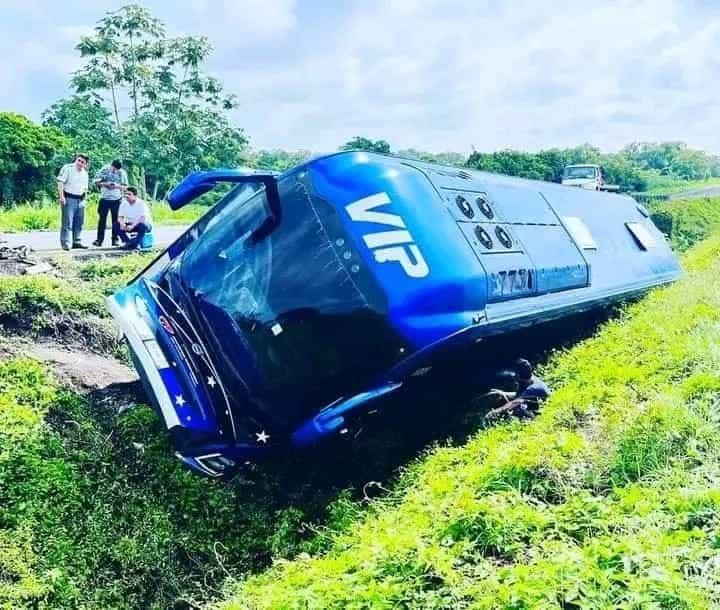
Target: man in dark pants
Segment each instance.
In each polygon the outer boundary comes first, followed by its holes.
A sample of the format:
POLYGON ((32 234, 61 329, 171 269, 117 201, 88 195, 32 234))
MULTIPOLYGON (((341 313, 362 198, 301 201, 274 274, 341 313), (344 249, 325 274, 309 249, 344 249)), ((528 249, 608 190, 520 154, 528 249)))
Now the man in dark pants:
POLYGON ((69 250, 71 246, 70 237, 72 232, 72 248, 87 248, 81 241, 81 234, 84 222, 85 199, 88 188, 88 177, 87 166, 90 158, 84 154, 78 154, 74 162, 64 165, 61 169, 57 178, 58 192, 58 198, 61 208, 61 223, 60 240, 63 250, 69 250))
POLYGON ((128 183, 126 172, 122 168, 121 160, 114 160, 111 164, 101 169, 95 178, 95 184, 100 187, 100 197, 98 211, 98 221, 97 236, 93 244, 98 247, 102 246, 105 234, 108 212, 111 217, 111 234, 113 247, 119 245, 119 241, 117 232, 118 212, 124 188, 128 183))
POLYGON ((129 186, 126 190, 125 200, 120 204, 119 213, 119 220, 117 226, 119 238, 124 244, 123 248, 131 250, 140 249, 144 236, 152 230, 152 221, 149 206, 141 199, 137 195, 137 189, 129 186), (136 233, 134 238, 129 238, 128 233, 136 233))

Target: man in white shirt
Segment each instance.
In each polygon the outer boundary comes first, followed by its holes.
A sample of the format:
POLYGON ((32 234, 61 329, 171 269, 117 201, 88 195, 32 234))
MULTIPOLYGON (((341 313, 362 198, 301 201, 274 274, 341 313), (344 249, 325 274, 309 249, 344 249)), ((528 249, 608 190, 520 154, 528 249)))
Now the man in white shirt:
POLYGON ((60 240, 63 250, 69 250, 71 246, 70 235, 72 231, 72 248, 87 248, 81 241, 81 234, 84 222, 85 204, 85 198, 88 188, 88 177, 87 166, 90 158, 84 154, 78 154, 74 163, 67 164, 62 167, 57 178, 59 202, 61 206, 61 223, 60 240))
POLYGON ((141 199, 137 195, 137 189, 134 187, 127 187, 125 199, 121 202, 118 213, 118 222, 117 229, 118 235, 123 244, 123 249, 140 249, 144 235, 152 230, 151 218, 149 206, 141 199), (128 233, 136 233, 134 238, 129 238, 128 233))

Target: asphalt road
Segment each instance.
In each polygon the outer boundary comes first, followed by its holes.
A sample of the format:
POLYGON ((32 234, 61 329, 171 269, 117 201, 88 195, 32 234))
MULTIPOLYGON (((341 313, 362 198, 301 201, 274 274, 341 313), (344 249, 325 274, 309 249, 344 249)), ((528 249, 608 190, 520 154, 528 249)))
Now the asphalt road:
MULTIPOLYGON (((34 231, 22 233, 0 233, 0 243, 8 247, 27 246, 37 252, 45 252, 62 251, 59 240, 59 231, 34 231)), ((155 226, 153 230, 155 237, 155 248, 161 249, 167 246, 186 230, 187 226, 155 226)), ((88 230, 82 232, 82 240, 84 244, 90 246, 90 250, 73 250, 69 252, 78 254, 95 250, 116 250, 110 247, 110 234, 106 234, 105 247, 101 249, 94 248, 91 244, 95 239, 95 231, 88 230)))

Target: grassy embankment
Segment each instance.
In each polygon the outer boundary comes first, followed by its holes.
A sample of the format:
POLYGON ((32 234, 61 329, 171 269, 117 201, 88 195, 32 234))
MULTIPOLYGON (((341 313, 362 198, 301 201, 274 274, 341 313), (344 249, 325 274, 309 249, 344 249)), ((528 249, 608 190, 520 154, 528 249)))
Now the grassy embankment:
POLYGON ((32 360, 13 359, 0 363, 0 589, 0 608, 188 608, 190 600, 208 600, 226 576, 241 574, 267 564, 269 554, 298 552, 308 535, 300 526, 307 514, 291 507, 293 490, 275 489, 272 480, 254 480, 251 476, 226 487, 192 475, 180 466, 153 411, 141 406, 119 417, 60 387, 44 367, 32 360))
MULTIPOLYGON (((45 367, 31 359, 13 358, 0 362, 0 608, 42 607, 63 608, 186 608, 191 600, 206 600, 217 594, 219 585, 228 575, 240 575, 267 565, 271 555, 291 556, 308 548, 314 532, 301 524, 315 521, 332 498, 337 498, 338 488, 309 478, 302 482, 294 464, 274 464, 268 473, 251 471, 226 486, 191 475, 174 459, 167 436, 153 411, 142 405, 118 417, 111 406, 103 406, 63 388, 45 367)), ((105 316, 101 298, 147 262, 141 255, 66 267, 64 279, 34 277, 0 278, 0 324, 44 336, 56 332, 59 319, 105 316)))
POLYGON ((279 562, 265 573, 234 586, 223 608, 342 608, 346 607, 491 608, 706 608, 720 605, 720 452, 720 419, 717 409, 720 394, 720 234, 716 234, 684 256, 687 278, 629 308, 621 318, 606 324, 597 336, 551 358, 544 371, 555 391, 540 417, 528 425, 514 422, 478 434, 463 447, 438 448, 409 468, 393 492, 338 532, 326 554, 279 562))
MULTIPOLYGON (((118 416, 104 398, 82 397, 65 388, 44 366, 32 360, 13 358, 0 363, 0 608, 44 607, 59 608, 187 608, 190 601, 205 602, 219 594, 222 581, 266 568, 272 557, 292 557, 302 552, 316 551, 326 542, 319 524, 344 521, 352 488, 357 499, 365 482, 391 475, 394 467, 416 453, 426 440, 374 438, 370 447, 339 454, 319 451, 299 460, 293 455, 250 469, 225 486, 187 473, 175 459, 165 430, 152 410, 142 405, 118 416)), ((64 278, 0 277, 0 322, 8 339, 17 334, 68 339, 67 319, 97 333, 100 323, 108 322, 101 299, 148 262, 146 256, 136 255, 81 264, 65 262, 64 278)))
POLYGON ((646 175, 648 182, 648 186, 645 192, 651 194, 671 194, 703 188, 720 186, 720 178, 711 178, 700 180, 682 180, 668 176, 663 176, 648 172, 646 175))
MULTIPOLYGON (((58 230, 60 226, 60 213, 59 204, 52 202, 42 202, 35 204, 26 204, 18 205, 8 209, 0 209, 0 232, 20 232, 36 230, 58 230)), ((181 225, 190 224, 196 220, 207 210, 206 206, 190 204, 177 211, 172 211, 165 202, 150 202, 152 218, 156 225, 181 225)), ((97 225, 97 197, 90 197, 87 203, 84 225, 86 229, 95 229, 97 225)))
POLYGON ((669 237, 674 249, 681 252, 705 237, 713 227, 720 224, 720 198, 699 198, 652 203, 648 206, 651 212, 653 221, 669 237))
MULTIPOLYGON (((716 389, 717 351, 708 350, 718 333, 717 238, 687 256, 691 276, 676 286, 656 293, 592 340, 557 358, 547 369, 557 393, 541 418, 528 426, 513 425, 478 434, 466 447, 437 450, 411 468, 390 498, 376 503, 365 517, 359 504, 333 500, 343 486, 332 474, 364 464, 362 459, 332 464, 320 457, 316 466, 276 465, 246 474, 224 487, 182 471, 152 410, 142 407, 120 416, 62 388, 47 370, 31 360, 15 359, 0 364, 0 592, 0 607, 123 608, 184 606, 180 600, 209 600, 223 581, 262 569, 273 558, 301 558, 246 583, 233 605, 286 606, 305 597, 311 607, 350 604, 451 605, 461 597, 477 599, 483 582, 499 600, 555 593, 577 586, 578 596, 654 591, 703 601, 695 580, 679 583, 672 568, 686 556, 672 551, 695 553, 697 574, 711 579, 702 566, 716 514, 715 498, 703 488, 715 475, 709 455, 717 431, 707 409, 716 389), (667 570, 671 584, 657 583, 647 574, 649 565, 667 570), (647 555, 650 538, 659 557, 647 555), (665 506, 670 491, 678 499, 665 506), (312 553, 317 559, 302 559, 302 552, 312 553)), ((0 320, 31 320, 30 329, 42 334, 56 315, 103 315, 102 297, 144 262, 138 257, 69 268, 66 279, 0 278, 0 320)), ((359 471, 355 484, 372 476, 359 471)))
POLYGON ((119 258, 97 260, 82 264, 68 259, 57 258, 62 277, 40 275, 30 276, 0 277, 0 329, 4 328, 6 332, 41 337, 55 337, 65 343, 83 343, 97 351, 111 352, 117 349, 116 332, 111 322, 103 299, 126 282, 139 270, 150 262, 152 255, 142 254, 133 254, 119 258))

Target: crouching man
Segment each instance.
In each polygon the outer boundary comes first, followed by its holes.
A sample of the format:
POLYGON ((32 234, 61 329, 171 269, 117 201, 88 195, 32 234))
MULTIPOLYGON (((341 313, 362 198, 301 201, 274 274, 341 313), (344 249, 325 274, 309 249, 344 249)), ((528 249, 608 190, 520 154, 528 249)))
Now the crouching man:
POLYGON ((130 250, 140 249, 144 235, 152 230, 151 218, 149 206, 142 199, 137 196, 137 189, 134 187, 127 187, 125 198, 121 203, 118 212, 117 234, 123 244, 123 248, 130 250), (134 238, 127 234, 134 233, 134 238))
POLYGON ((505 416, 513 416, 523 419, 532 418, 539 412, 541 405, 550 396, 550 390, 543 380, 533 374, 533 368, 529 361, 521 358, 516 360, 511 371, 514 383, 516 387, 515 392, 509 392, 495 389, 494 393, 501 396, 506 403, 492 410, 485 415, 487 420, 499 419, 505 416))

